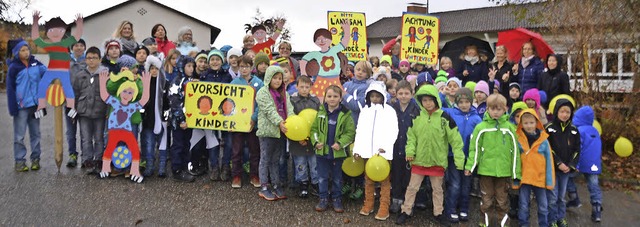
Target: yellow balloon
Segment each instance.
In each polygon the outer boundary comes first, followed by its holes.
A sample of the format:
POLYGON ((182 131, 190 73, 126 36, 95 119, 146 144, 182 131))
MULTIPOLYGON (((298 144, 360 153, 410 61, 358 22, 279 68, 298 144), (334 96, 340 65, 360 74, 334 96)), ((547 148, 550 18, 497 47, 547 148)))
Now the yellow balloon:
POLYGON ((595 127, 596 129, 601 136, 602 134, 602 128, 600 123, 596 120, 594 120, 593 125, 594 129, 595 127))
POLYGON ((313 109, 309 108, 301 111, 298 115, 299 116, 306 120, 310 126, 313 124, 317 115, 317 111, 313 109))
POLYGON ((285 126, 287 129, 287 133, 284 134, 290 139, 294 141, 300 141, 304 140, 309 137, 310 131, 310 126, 306 121, 306 120, 299 116, 295 115, 291 116, 289 116, 285 121, 285 126))
POLYGON ((384 157, 377 155, 375 155, 366 162, 365 169, 367 176, 372 180, 378 182, 382 181, 387 178, 390 172, 390 167, 389 163, 384 157))
POLYGON ((619 137, 616 141, 614 145, 614 149, 617 155, 621 157, 627 157, 631 155, 633 151, 633 145, 630 140, 624 137, 619 137))
POLYGON ((576 103, 574 99, 570 96, 566 94, 561 94, 554 97, 553 98, 549 103, 549 108, 547 111, 547 113, 552 114, 555 110, 555 106, 559 98, 560 99, 568 99, 571 103, 572 104, 574 109, 576 108, 576 103))
POLYGON ((365 170, 365 163, 363 159, 359 158, 360 159, 355 159, 352 157, 348 157, 343 161, 342 168, 343 172, 349 176, 354 177, 360 176, 365 170))

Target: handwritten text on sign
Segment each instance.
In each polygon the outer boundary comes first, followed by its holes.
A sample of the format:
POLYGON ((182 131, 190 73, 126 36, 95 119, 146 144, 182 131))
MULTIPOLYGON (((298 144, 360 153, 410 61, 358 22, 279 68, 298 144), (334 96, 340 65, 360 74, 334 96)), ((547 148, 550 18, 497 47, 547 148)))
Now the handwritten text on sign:
POLYGON ((354 12, 348 12, 328 11, 328 29, 332 34, 332 45, 338 45, 341 41, 343 36, 346 35, 350 36, 350 41, 348 46, 342 51, 347 57, 349 61, 354 61, 367 60, 367 45, 366 18, 364 13, 354 12), (342 31, 341 24, 344 20, 349 21, 350 25, 351 31, 342 31))
POLYGON ((430 65, 435 65, 438 60, 439 24, 439 18, 427 15, 410 13, 404 13, 402 19, 402 30, 401 53, 401 58, 406 59, 413 63, 418 63, 430 65))
POLYGON ((185 91, 185 110, 186 121, 189 128, 195 128, 217 130, 240 132, 249 132, 251 129, 251 116, 254 110, 254 101, 255 93, 252 87, 245 85, 236 85, 219 83, 203 82, 188 82, 185 91))

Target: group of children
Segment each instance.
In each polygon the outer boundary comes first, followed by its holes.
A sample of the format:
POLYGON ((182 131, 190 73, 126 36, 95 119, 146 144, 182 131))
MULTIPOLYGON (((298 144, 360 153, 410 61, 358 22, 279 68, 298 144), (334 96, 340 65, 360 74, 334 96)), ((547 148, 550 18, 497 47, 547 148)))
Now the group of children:
MULTIPOLYGON (((532 192, 538 205, 538 225, 543 226, 567 226, 565 215, 568 204, 565 195, 573 174, 583 173, 587 179, 592 198, 594 221, 601 221, 602 200, 597 181, 601 169, 600 156, 601 148, 599 135, 591 125, 594 119, 593 110, 587 105, 574 112, 577 106, 568 99, 558 98, 549 117, 540 105, 540 93, 534 89, 526 91, 521 101, 520 84, 509 84, 509 98, 499 94, 495 81, 480 81, 473 87, 452 75, 452 59, 442 58, 439 72, 419 64, 411 66, 407 60, 400 60, 397 68, 393 68, 390 55, 383 56, 377 68, 368 61, 352 62, 352 76, 347 83, 327 86, 321 99, 310 93, 315 81, 292 68, 291 59, 275 59, 263 52, 233 49, 225 53, 216 49, 198 52, 194 59, 173 48, 163 56, 153 39, 144 41, 127 54, 123 54, 122 43, 115 38, 104 43, 104 57, 98 47, 90 47, 84 52, 84 41, 71 45, 71 83, 75 94, 77 118, 69 115, 68 122, 79 122, 82 145, 82 167, 102 178, 116 174, 111 165, 111 154, 123 141, 131 151, 138 150, 137 137, 141 137, 140 155, 132 159, 130 176, 137 183, 157 173, 158 177, 167 177, 166 166, 170 160, 173 179, 192 183, 197 176, 208 172, 212 181, 231 181, 232 188, 242 188, 242 172, 248 172, 250 185, 260 189, 257 195, 266 200, 286 199, 288 159, 293 159, 294 180, 289 184, 299 185, 298 197, 305 198, 316 191, 319 198, 315 211, 325 211, 331 206, 335 212, 344 212, 342 197, 351 191, 351 198, 358 187, 364 186, 364 203, 359 213, 365 216, 373 213, 377 193, 380 201, 375 219, 386 220, 393 213, 398 213, 396 224, 405 224, 421 198, 419 191, 427 176, 430 187, 434 219, 442 224, 469 220, 470 197, 474 176, 478 176, 481 199, 482 226, 490 223, 505 226, 510 212, 515 212, 521 226, 528 226, 530 197, 532 192), (250 132, 224 132, 188 128, 184 110, 185 84, 192 81, 227 83, 251 86, 256 92, 250 132), (341 168, 346 157, 367 160, 378 155, 391 162, 391 173, 379 183, 380 191, 376 192, 376 183, 365 173, 359 177, 344 177, 341 168), (308 139, 299 142, 286 139, 286 119, 307 109, 317 110, 308 139), (73 55, 77 47, 83 55, 73 55), (105 140, 105 136, 119 139, 105 140)), ((24 136, 25 127, 38 124, 29 115, 35 113, 35 94, 27 94, 27 100, 21 92, 35 90, 32 85, 46 69, 30 55, 28 45, 24 41, 10 44, 15 63, 8 72, 14 84, 8 96, 16 132, 24 136), (11 104, 18 99, 20 107, 11 104)), ((29 170, 24 161, 25 148, 16 154, 16 172, 29 170)), ((32 170, 39 169, 39 143, 32 147, 32 170)), ((75 168, 77 157, 70 156, 69 166, 75 168)), ((577 199, 577 195, 570 193, 570 199, 577 199)))

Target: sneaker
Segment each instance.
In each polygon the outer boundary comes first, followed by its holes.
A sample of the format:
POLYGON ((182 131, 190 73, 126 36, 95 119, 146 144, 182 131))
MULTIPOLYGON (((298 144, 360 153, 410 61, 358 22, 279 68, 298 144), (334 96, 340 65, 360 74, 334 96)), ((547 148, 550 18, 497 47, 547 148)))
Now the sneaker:
MULTIPOLYGON (((90 169, 94 168, 94 162, 91 160, 87 160, 83 161, 81 165, 81 169, 90 169)), ((69 164, 66 165, 69 167, 69 164)))
POLYGON ((264 188, 260 191, 259 191, 258 195, 262 198, 268 201, 273 201, 277 199, 275 195, 270 190, 265 187, 262 187, 264 188))
POLYGON ((460 215, 456 214, 453 213, 449 215, 448 220, 449 222, 453 223, 457 223, 461 220, 459 220, 459 216, 460 215))
POLYGON ((435 219, 440 225, 445 226, 449 226, 450 223, 449 222, 445 216, 441 214, 436 216, 435 215, 435 219))
POLYGON ((597 203, 595 203, 591 206, 593 207, 591 218, 593 222, 601 222, 601 218, 602 210, 603 210, 601 204, 597 203))
POLYGON ((311 184, 310 190, 310 194, 314 196, 319 196, 319 191, 318 184, 311 184))
POLYGON ((40 159, 33 159, 31 165, 30 169, 33 171, 36 171, 40 169, 41 167, 39 163, 40 159))
POLYGON ((18 172, 25 172, 29 170, 29 166, 28 168, 27 165, 23 162, 16 162, 15 165, 15 171, 18 172))
POLYGON ((550 227, 558 227, 558 224, 554 222, 550 224, 550 227))
POLYGON ((70 154, 69 157, 69 159, 66 165, 67 167, 71 168, 75 168, 77 165, 77 154, 70 154))
POLYGON ((241 188, 242 182, 241 177, 239 176, 235 176, 235 178, 234 176, 231 184, 232 188, 241 188))
POLYGON ((186 182, 193 182, 195 181, 195 177, 191 175, 186 171, 180 170, 173 172, 173 179, 177 181, 186 182))
POLYGON ((287 195, 286 197, 284 187, 280 187, 282 186, 278 187, 274 187, 274 194, 277 199, 287 199, 287 195))
POLYGON ((325 211, 328 208, 329 204, 328 199, 320 199, 318 204, 315 206, 315 210, 319 212, 325 211))
POLYGON ((577 198, 572 200, 571 200, 567 202, 566 207, 567 208, 578 208, 582 206, 582 205, 579 199, 577 198))
POLYGON ((390 212, 395 214, 396 213, 400 212, 403 201, 398 199, 392 199, 392 204, 390 206, 390 212))
POLYGON ((304 182, 300 184, 300 190, 298 194, 299 197, 302 198, 307 198, 309 194, 308 187, 308 182, 304 182))
POLYGON ((231 174, 231 170, 229 165, 223 165, 221 172, 220 177, 222 181, 228 181, 230 178, 231 174))
POLYGON ((568 227, 568 223, 567 223, 566 219, 562 218, 564 219, 559 220, 557 223, 558 227, 568 227))
POLYGON ((337 199, 333 199, 332 206, 333 204, 333 208, 336 213, 343 213, 344 211, 341 200, 340 198, 335 198, 337 199))
POLYGON ((350 184, 344 184, 341 190, 341 194, 344 195, 346 195, 350 193, 352 188, 350 184))
POLYGON ((139 165, 139 170, 142 172, 146 170, 147 163, 146 160, 142 160, 139 165))
POLYGON ((460 212, 459 215, 459 220, 463 222, 465 222, 469 220, 468 213, 464 212, 460 212))
POLYGON ((361 187, 356 187, 353 191, 349 196, 352 200, 357 200, 361 198, 362 198, 364 191, 361 187))
POLYGON ((220 176, 220 172, 218 168, 216 167, 214 167, 211 172, 210 179, 212 181, 219 181, 221 180, 220 176))
POLYGON ((261 186, 259 178, 257 176, 253 176, 252 178, 251 176, 250 184, 251 184, 256 188, 260 188, 261 186))
POLYGON ((427 207, 426 203, 415 203, 414 207, 420 210, 426 210, 427 208, 427 207))
POLYGON ((401 225, 405 224, 407 220, 411 218, 412 217, 407 214, 403 212, 397 217, 395 224, 400 225, 401 225))

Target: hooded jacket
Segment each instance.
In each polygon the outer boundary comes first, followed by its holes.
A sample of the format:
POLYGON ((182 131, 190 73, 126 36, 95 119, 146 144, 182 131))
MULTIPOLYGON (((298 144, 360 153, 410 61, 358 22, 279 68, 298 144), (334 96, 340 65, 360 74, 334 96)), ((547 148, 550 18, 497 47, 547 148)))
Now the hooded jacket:
POLYGON ((541 99, 539 90, 535 88, 534 88, 527 90, 524 95, 522 101, 526 103, 526 100, 531 99, 535 101, 535 108, 536 112, 539 117, 539 120, 541 120, 543 125, 546 125, 548 122, 545 111, 541 104, 541 99))
POLYGON ((360 109, 364 104, 365 100, 365 95, 368 87, 372 80, 370 79, 358 80, 354 77, 351 81, 346 82, 343 86, 346 91, 342 98, 342 104, 351 110, 354 121, 356 125, 358 124, 360 109))
POLYGON ((210 69, 207 71, 202 75, 200 75, 200 80, 204 82, 212 82, 225 83, 229 83, 233 80, 232 79, 231 75, 225 70, 221 68, 217 70, 210 69))
POLYGON ((521 172, 521 168, 520 155, 518 151, 514 125, 508 121, 509 115, 505 114, 497 119, 492 119, 488 110, 484 115, 482 122, 476 126, 472 135, 470 138, 469 155, 466 163, 465 170, 469 170, 472 172, 477 168, 478 174, 483 176, 520 178, 521 172))
MULTIPOLYGON (((285 120, 278 113, 274 99, 270 92, 270 84, 272 79, 275 74, 280 73, 284 76, 284 72, 282 68, 278 66, 271 66, 267 68, 265 75, 264 86, 258 90, 256 97, 256 101, 260 110, 258 113, 258 129, 256 133, 257 137, 263 137, 280 138, 281 134, 279 126, 279 123, 285 120)), ((291 104, 289 95, 284 90, 284 82, 280 87, 285 98, 285 112, 287 116, 294 115, 294 110, 292 104, 291 104)))
MULTIPOLYGON (((7 77, 7 86, 6 84, 9 114, 15 117, 20 109, 29 108, 38 104, 37 92, 39 83, 43 75, 47 69, 43 64, 35 59, 34 56, 29 56, 28 65, 25 65, 17 56, 12 60, 9 65, 7 77)), ((25 41, 23 45, 27 45, 25 41)))
POLYGON ((356 138, 354 144, 353 153, 357 154, 366 159, 378 154, 388 160, 393 160, 393 147, 398 134, 398 126, 396 112, 387 102, 387 94, 385 86, 380 82, 372 82, 366 91, 365 106, 361 109, 359 118, 356 129, 356 138), (382 104, 372 104, 369 98, 372 92, 377 92, 382 95, 383 99, 382 104), (380 149, 384 149, 385 153, 378 153, 380 149))
MULTIPOLYGON (((302 110, 307 109, 312 109, 317 111, 321 105, 319 99, 311 94, 305 97, 302 96, 297 93, 293 93, 290 97, 291 102, 294 108, 294 113, 299 114, 302 110)), ((310 152, 308 152, 313 150, 311 142, 307 146, 303 146, 298 142, 293 141, 289 143, 289 150, 292 155, 301 155, 314 154, 310 152)))
MULTIPOLYGON (((563 94, 570 94, 570 85, 569 76, 564 72, 560 69, 561 63, 560 59, 557 55, 555 59, 558 59, 558 66, 554 69, 550 69, 546 71, 541 74, 537 84, 537 88, 547 93, 547 96, 552 98, 558 95, 563 94)), ((549 101, 542 103, 546 109, 549 101)))
POLYGON ((419 104, 422 96, 433 96, 437 101, 438 109, 431 114, 420 104, 420 115, 413 120, 412 126, 408 129, 407 133, 406 156, 415 158, 410 164, 425 167, 433 167, 438 166, 446 169, 448 165, 448 150, 451 145, 454 156, 454 162, 458 170, 462 170, 464 166, 463 142, 455 122, 450 116, 441 109, 442 103, 435 86, 428 84, 421 87, 414 96, 419 104))
POLYGON ((184 112, 184 102, 185 94, 184 92, 186 84, 194 79, 195 73, 190 77, 186 76, 184 73, 184 67, 189 63, 195 64, 194 58, 187 57, 182 59, 180 71, 180 75, 176 77, 169 83, 167 91, 167 98, 170 109, 169 119, 171 128, 176 129, 179 127, 180 123, 185 122, 186 118, 184 112))
POLYGON ((72 85, 76 98, 75 108, 79 116, 90 118, 103 118, 106 116, 108 107, 100 96, 99 77, 100 72, 108 70, 105 66, 99 66, 95 72, 90 72, 86 65, 72 76, 72 85))
POLYGON ((519 188, 523 184, 531 185, 540 188, 553 189, 555 184, 555 175, 553 158, 550 145, 547 139, 549 135, 545 131, 543 126, 538 116, 533 109, 524 109, 521 116, 527 113, 532 114, 536 119, 536 128, 540 134, 537 140, 533 142, 529 145, 531 141, 528 141, 527 135, 523 128, 523 124, 518 124, 517 131, 522 169, 522 173, 521 180, 515 182, 515 188, 519 188))
MULTIPOLYGON (((455 108, 447 108, 443 109, 445 113, 449 114, 456 124, 459 132, 463 141, 463 151, 466 158, 469 153, 469 139, 473 132, 475 127, 483 120, 472 105, 469 112, 464 112, 457 107, 455 108)), ((453 156, 453 154, 450 150, 449 156, 453 156)))
POLYGON ((573 123, 578 129, 580 136, 581 148, 577 168, 579 172, 591 174, 600 174, 602 170, 602 143, 600 135, 595 127, 593 127, 594 117, 594 110, 589 106, 583 106, 576 111, 573 118, 573 123))
MULTIPOLYGON (((340 150, 333 151, 333 158, 344 158, 348 156, 346 149, 348 147, 353 143, 355 135, 355 125, 353 120, 351 117, 351 111, 340 104, 341 108, 338 117, 334 141, 341 146, 340 150)), ((317 116, 311 127, 311 132, 310 141, 313 146, 318 143, 326 143, 327 139, 329 126, 328 123, 329 115, 323 104, 319 108, 317 116)), ((325 144, 321 150, 315 150, 315 155, 324 156, 328 155, 331 148, 330 145, 325 144)))
POLYGON ((151 78, 151 85, 156 85, 150 88, 150 94, 149 102, 147 102, 143 108, 144 110, 142 116, 142 127, 153 130, 154 134, 160 134, 162 127, 161 122, 165 120, 164 113, 166 107, 165 104, 167 93, 166 94, 167 88, 166 79, 164 73, 158 70, 158 74, 155 78, 151 78))
POLYGON ((571 121, 572 116, 570 116, 568 121, 563 123, 558 118, 558 111, 563 106, 569 106, 571 110, 571 115, 573 115, 574 108, 570 101, 561 97, 555 104, 555 108, 553 112, 555 119, 546 126, 546 130, 549 135, 549 139, 553 152, 556 168, 563 163, 569 167, 572 171, 576 171, 576 166, 579 159, 581 141, 579 132, 576 126, 573 125, 571 121))

